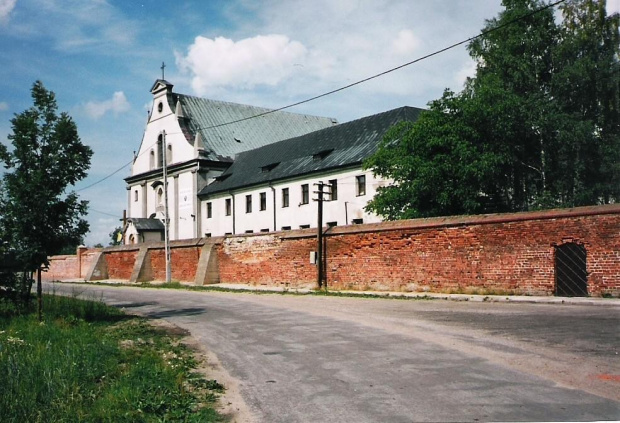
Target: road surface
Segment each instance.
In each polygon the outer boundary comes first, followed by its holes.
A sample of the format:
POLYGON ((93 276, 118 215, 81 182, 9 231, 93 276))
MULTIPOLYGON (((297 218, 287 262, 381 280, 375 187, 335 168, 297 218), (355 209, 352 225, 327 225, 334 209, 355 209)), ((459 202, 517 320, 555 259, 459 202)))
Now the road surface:
POLYGON ((188 291, 84 285, 55 284, 53 290, 103 300, 107 303, 156 319, 163 319, 189 331, 194 338, 217 356, 222 365, 237 382, 253 421, 264 422, 383 422, 452 421, 569 421, 620 420, 620 309, 617 302, 598 306, 584 305, 491 303, 436 300, 399 300, 188 291))

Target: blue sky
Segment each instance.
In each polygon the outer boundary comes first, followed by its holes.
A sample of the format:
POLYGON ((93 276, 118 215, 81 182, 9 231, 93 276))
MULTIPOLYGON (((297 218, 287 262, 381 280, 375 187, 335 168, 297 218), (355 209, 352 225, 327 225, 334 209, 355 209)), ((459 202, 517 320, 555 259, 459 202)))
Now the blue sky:
MULTIPOLYGON (((30 89, 34 81, 39 80, 56 94, 60 110, 68 112, 76 121, 82 141, 95 151, 89 176, 75 186, 82 198, 90 201, 91 212, 87 215, 92 230, 86 237, 86 245, 109 242, 108 234, 118 225, 127 201, 123 178, 129 176, 129 167, 90 188, 84 188, 109 175, 131 160, 133 152, 139 148, 151 98, 149 90, 155 80, 161 76, 160 63, 166 62, 166 79, 174 84, 177 92, 265 107, 281 107, 348 84, 407 62, 476 34, 487 20, 501 11, 501 0, 228 0, 180 1, 146 0, 0 0, 0 47, 4 60, 0 70, 0 142, 7 143, 11 117, 31 106, 30 89)), ((459 91, 467 75, 473 75, 474 65, 463 46, 367 83, 291 110, 336 118, 343 122, 406 105, 421 107, 440 96, 445 87, 459 91)), ((608 0, 608 11, 618 11, 620 0, 608 0)))

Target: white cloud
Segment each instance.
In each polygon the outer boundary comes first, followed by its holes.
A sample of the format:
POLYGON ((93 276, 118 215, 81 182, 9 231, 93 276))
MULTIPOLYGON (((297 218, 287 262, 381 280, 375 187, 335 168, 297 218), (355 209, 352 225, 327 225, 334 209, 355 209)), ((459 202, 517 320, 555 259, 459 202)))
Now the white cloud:
POLYGON ((469 60, 471 61, 466 62, 456 74, 455 77, 456 87, 452 90, 456 91, 460 91, 461 88, 463 88, 467 78, 473 78, 476 74, 477 63, 473 60, 469 60))
POLYGON ((127 100, 124 93, 121 91, 114 93, 111 99, 99 102, 92 101, 85 104, 85 110, 87 115, 94 119, 100 118, 108 112, 112 112, 116 114, 130 110, 130 105, 127 100))
POLYGON ((0 111, 5 111, 9 109, 9 106, 7 102, 0 102, 0 111))
POLYGON ((233 87, 247 89, 252 88, 257 85, 267 85, 274 86, 290 76, 293 72, 293 67, 304 62, 308 52, 306 48, 300 43, 282 35, 271 34, 258 36, 237 41, 222 37, 211 39, 200 36, 196 37, 193 44, 189 46, 186 56, 176 52, 176 58, 177 64, 182 71, 192 75, 192 86, 195 92, 201 95, 208 93, 212 87, 233 87))
MULTIPOLYGON (((35 38, 44 37, 51 41, 56 50, 73 53, 87 51, 91 53, 96 52, 108 55, 122 55, 126 52, 121 49, 131 46, 135 39, 139 22, 131 21, 117 8, 105 0, 38 0, 34 1, 24 1, 20 3, 22 19, 11 22, 13 33, 22 36, 35 38)), ((0 5, 4 2, 13 0, 0 0, 0 5)))
POLYGON ((397 38, 393 40, 392 45, 393 51, 397 54, 403 56, 411 56, 420 45, 420 40, 414 35, 413 31, 409 30, 403 30, 398 33, 397 38))
POLYGON ((10 13, 11 13, 15 6, 17 0, 0 0, 0 23, 2 23, 8 21, 10 13))
MULTIPOLYGON (((234 33, 211 33, 209 38, 200 35, 183 53, 176 53, 177 65, 187 80, 180 82, 196 94, 269 107, 279 107, 345 86, 396 67, 474 35, 482 29, 485 19, 495 16, 500 7, 499 0, 480 0, 476 2, 458 2, 451 0, 338 0, 269 0, 267 5, 259 7, 250 2, 236 2, 234 12, 236 26, 234 33), (261 43, 272 46, 267 55, 263 52, 261 43), (255 34, 283 34, 259 37, 255 34), (215 38, 221 34, 228 38, 215 38)), ((460 91, 464 79, 469 73, 471 60, 463 46, 387 74, 336 94, 291 110, 337 117, 343 121, 405 105, 424 107, 429 101, 440 97, 445 87, 460 91)))

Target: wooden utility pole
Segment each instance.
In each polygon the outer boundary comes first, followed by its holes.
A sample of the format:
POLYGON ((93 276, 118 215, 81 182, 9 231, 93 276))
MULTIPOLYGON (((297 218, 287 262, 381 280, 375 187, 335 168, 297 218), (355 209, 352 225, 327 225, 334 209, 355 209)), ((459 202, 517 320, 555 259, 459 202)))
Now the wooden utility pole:
POLYGON ((324 184, 321 180, 318 183, 313 185, 318 186, 318 191, 314 191, 317 195, 317 200, 316 198, 318 208, 317 217, 317 255, 316 259, 317 269, 317 284, 319 288, 326 286, 325 269, 325 265, 326 261, 323 256, 324 255, 323 246, 323 216, 324 188, 331 186, 328 184, 324 184))
POLYGON ((166 278, 166 283, 171 283, 171 260, 169 232, 169 222, 168 199, 168 188, 167 165, 167 155, 166 134, 165 129, 162 134, 163 139, 161 152, 163 160, 164 197, 164 203, 165 247, 166 278))
POLYGON ((323 233, 322 229, 323 223, 322 224, 323 216, 323 182, 320 181, 317 185, 318 185, 318 199, 317 228, 317 277, 318 287, 321 288, 323 284, 324 275, 323 274, 323 247, 322 249, 323 241, 323 233))

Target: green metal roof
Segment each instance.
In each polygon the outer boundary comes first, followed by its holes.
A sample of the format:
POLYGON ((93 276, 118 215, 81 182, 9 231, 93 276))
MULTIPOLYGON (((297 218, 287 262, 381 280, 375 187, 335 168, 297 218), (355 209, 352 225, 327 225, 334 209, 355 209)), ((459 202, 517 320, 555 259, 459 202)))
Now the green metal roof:
POLYGON ((196 133, 200 132, 205 149, 204 158, 217 161, 231 161, 239 153, 286 139, 302 135, 336 125, 337 121, 332 118, 292 113, 245 105, 202 98, 180 94, 173 94, 174 105, 179 101, 181 105, 182 113, 184 117, 180 119, 180 123, 189 141, 193 144, 196 133), (251 118, 258 115, 263 115, 256 118, 251 118))
POLYGON ((241 153, 236 158, 233 163, 216 181, 202 189, 199 194, 203 196, 254 185, 262 184, 302 175, 357 165, 374 153, 387 130, 401 121, 416 121, 423 109, 410 107, 403 107, 327 128, 241 153))

